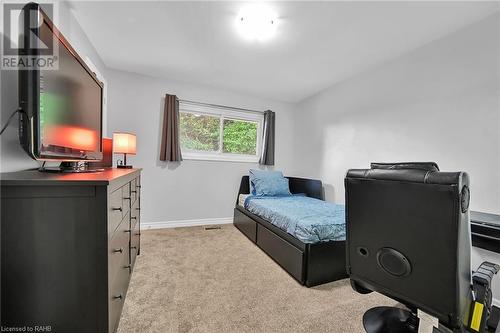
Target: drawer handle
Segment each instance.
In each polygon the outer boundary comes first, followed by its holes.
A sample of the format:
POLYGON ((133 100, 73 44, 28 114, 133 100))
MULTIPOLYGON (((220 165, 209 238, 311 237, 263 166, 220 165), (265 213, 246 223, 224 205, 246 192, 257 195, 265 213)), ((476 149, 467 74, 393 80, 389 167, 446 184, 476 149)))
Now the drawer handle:
POLYGON ((133 191, 132 189, 131 193, 137 193, 137 190, 133 191))
POLYGON ((136 210, 140 211, 140 207, 137 207, 136 210))
POLYGON ((123 211, 122 207, 112 207, 112 210, 115 211, 123 211))
POLYGON ((135 233, 135 235, 140 236, 142 234, 139 232, 137 233, 135 233))
POLYGON ((141 185, 136 185, 136 188, 141 188, 141 185))
POLYGON ((114 253, 119 253, 117 252, 122 253, 123 253, 123 248, 118 248, 113 250, 114 253))
POLYGON ((132 266, 131 265, 127 265, 122 268, 127 269, 130 271, 131 271, 132 266))
POLYGON ((132 247, 129 248, 131 249, 135 249, 136 251, 137 247, 136 246, 132 246, 132 247))
POLYGON ((133 230, 130 229, 128 229, 123 231, 126 233, 129 233, 133 230))
POLYGON ((118 299, 121 300, 123 299, 123 295, 122 294, 118 294, 120 295, 113 296, 113 299, 118 300, 118 299))
POLYGON ((122 199, 127 200, 131 200, 131 197, 125 197, 122 199))
POLYGON ((136 220, 137 220, 137 217, 133 216, 132 215, 131 219, 136 220))

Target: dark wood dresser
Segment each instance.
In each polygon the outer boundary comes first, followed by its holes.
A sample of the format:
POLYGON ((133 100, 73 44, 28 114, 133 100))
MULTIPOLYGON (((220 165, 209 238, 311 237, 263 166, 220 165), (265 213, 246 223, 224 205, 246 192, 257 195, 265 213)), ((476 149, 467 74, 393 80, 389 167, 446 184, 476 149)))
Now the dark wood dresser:
POLYGON ((1 194, 1 328, 46 327, 52 332, 116 332, 136 257, 140 251, 140 169, 109 169, 103 172, 80 174, 55 174, 27 171, 0 174, 1 194))

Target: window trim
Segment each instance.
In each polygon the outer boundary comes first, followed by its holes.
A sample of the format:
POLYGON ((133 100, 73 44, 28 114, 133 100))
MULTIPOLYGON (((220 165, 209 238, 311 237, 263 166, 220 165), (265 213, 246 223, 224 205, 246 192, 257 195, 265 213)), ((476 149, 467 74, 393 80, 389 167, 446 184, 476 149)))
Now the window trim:
POLYGON ((214 116, 219 118, 219 149, 217 152, 213 152, 190 150, 186 150, 181 147, 181 151, 183 159, 188 160, 225 161, 228 162, 235 162, 258 163, 261 153, 263 122, 264 119, 263 114, 242 111, 238 111, 231 109, 218 108, 207 106, 194 105, 187 103, 182 103, 182 100, 179 104, 179 113, 187 113, 204 115, 209 116, 214 116), (256 154, 252 155, 227 153, 223 153, 223 128, 225 119, 240 121, 247 121, 257 123, 256 154))

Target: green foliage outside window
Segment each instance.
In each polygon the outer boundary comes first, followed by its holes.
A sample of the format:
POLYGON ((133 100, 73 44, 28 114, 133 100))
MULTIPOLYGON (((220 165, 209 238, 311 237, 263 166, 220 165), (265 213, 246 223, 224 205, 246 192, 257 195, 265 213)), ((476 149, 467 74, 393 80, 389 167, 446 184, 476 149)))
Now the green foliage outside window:
POLYGON ((220 121, 219 117, 216 117, 204 115, 197 115, 189 113, 180 113, 180 137, 181 147, 188 150, 209 151, 219 151, 219 131, 220 121))
MULTIPOLYGON (((192 113, 180 112, 180 142, 183 149, 190 150, 212 152, 219 152, 220 138, 220 117, 207 115, 197 115, 192 113)), ((255 122, 227 119, 223 119, 223 134, 222 132, 223 145, 222 149, 223 153, 228 153, 250 155, 255 155, 257 146, 257 123, 255 122)))
POLYGON ((251 155, 256 155, 257 131, 257 124, 253 122, 230 120, 224 119, 223 148, 224 153, 233 153, 251 155))

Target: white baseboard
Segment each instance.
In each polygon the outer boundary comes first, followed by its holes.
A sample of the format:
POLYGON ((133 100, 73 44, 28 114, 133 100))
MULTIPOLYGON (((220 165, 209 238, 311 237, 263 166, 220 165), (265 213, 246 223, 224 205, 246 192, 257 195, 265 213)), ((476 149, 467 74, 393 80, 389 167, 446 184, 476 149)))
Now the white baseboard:
POLYGON ((233 217, 228 217, 226 218, 211 218, 205 219, 183 220, 170 221, 148 222, 141 222, 141 229, 145 230, 150 229, 156 229, 171 228, 184 227, 203 226, 208 225, 227 224, 231 224, 233 221, 233 217))

